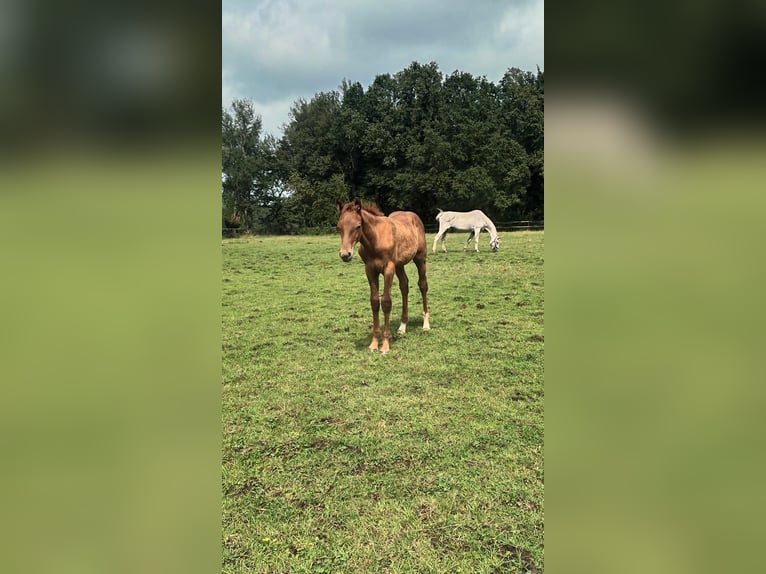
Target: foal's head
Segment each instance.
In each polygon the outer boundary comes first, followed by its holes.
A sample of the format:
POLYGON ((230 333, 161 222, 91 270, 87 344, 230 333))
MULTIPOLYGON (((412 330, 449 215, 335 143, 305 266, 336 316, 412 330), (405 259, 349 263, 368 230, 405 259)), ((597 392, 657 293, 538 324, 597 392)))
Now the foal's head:
POLYGON ((351 261, 355 244, 358 242, 361 235, 362 217, 361 213, 362 209, 361 201, 357 198, 352 202, 343 205, 340 200, 336 198, 336 204, 337 208, 340 213, 337 228, 341 236, 341 245, 339 253, 340 258, 345 262, 351 261))
POLYGON ((494 237, 490 242, 490 246, 493 252, 497 252, 499 248, 499 240, 500 240, 499 236, 494 237))

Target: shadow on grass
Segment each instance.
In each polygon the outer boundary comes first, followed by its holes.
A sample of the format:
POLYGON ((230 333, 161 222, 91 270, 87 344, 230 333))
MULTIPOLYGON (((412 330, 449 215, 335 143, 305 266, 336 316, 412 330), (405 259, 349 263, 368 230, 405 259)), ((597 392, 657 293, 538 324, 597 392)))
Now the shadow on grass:
MULTIPOLYGON (((397 332, 400 321, 397 317, 396 323, 392 318, 391 323, 391 336, 390 345, 393 352, 396 344, 410 337, 423 335, 429 333, 422 330, 423 322, 422 318, 416 320, 412 319, 408 322, 406 334, 402 335, 397 332)), ((354 333, 360 337, 354 342, 354 348, 358 350, 368 351, 369 346, 372 338, 372 330, 371 328, 363 335, 359 336, 359 333, 354 333)), ((382 332, 380 341, 382 345, 382 332)))

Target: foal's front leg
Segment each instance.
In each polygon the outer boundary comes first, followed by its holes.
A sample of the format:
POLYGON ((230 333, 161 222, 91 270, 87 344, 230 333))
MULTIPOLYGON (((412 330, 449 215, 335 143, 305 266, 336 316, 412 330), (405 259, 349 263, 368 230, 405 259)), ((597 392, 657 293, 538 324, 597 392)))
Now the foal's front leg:
POLYGON ((368 348, 372 352, 378 351, 378 347, 380 334, 379 317, 380 302, 379 291, 379 276, 378 272, 366 269, 366 272, 370 287, 370 301, 373 317, 373 326, 372 341, 368 348))
POLYGON ((390 327, 390 314, 392 306, 391 290, 395 271, 395 267, 393 263, 389 263, 384 270, 384 288, 383 295, 381 299, 381 305, 383 310, 384 318, 383 343, 380 350, 382 354, 387 354, 390 350, 390 340, 391 336, 390 327))

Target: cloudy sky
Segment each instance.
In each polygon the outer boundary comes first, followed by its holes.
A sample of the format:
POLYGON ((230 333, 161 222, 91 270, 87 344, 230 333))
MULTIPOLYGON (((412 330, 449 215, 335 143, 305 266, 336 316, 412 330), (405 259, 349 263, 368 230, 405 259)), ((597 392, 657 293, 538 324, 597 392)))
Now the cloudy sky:
POLYGON ((251 99, 263 120, 264 131, 280 137, 291 106, 299 98, 309 99, 318 92, 337 89, 343 79, 361 83, 366 88, 378 74, 395 74, 416 61, 423 64, 435 61, 444 76, 458 70, 498 83, 509 66, 535 72, 537 67, 544 70, 544 0, 222 0, 222 102, 227 108, 235 97, 251 99))

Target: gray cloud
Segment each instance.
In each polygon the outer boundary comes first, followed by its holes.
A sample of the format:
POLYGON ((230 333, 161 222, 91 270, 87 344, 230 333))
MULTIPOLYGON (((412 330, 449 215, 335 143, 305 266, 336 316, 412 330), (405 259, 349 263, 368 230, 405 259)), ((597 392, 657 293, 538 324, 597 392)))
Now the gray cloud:
POLYGON ((235 96, 253 99, 264 121, 264 130, 279 136, 281 124, 287 122, 290 105, 298 98, 310 99, 316 92, 336 89, 344 78, 367 85, 379 74, 399 72, 413 61, 424 63, 435 61, 444 75, 459 70, 498 81, 509 66, 534 71, 538 65, 543 69, 543 0, 519 0, 508 2, 493 0, 426 0, 415 3, 410 0, 390 0, 386 2, 359 2, 355 0, 224 0, 222 11, 223 56, 222 99, 227 106, 235 96))

